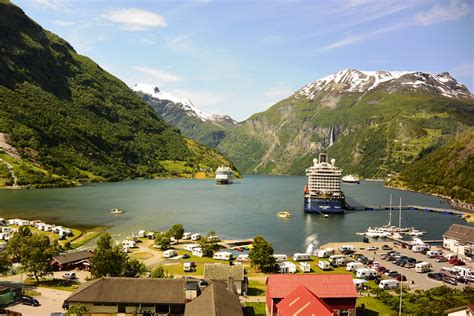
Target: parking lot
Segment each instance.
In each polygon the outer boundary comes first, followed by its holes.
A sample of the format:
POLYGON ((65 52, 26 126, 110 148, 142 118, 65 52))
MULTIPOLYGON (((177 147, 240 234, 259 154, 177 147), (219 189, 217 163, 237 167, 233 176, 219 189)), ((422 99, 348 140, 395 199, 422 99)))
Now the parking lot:
MULTIPOLYGON (((427 278, 427 273, 417 273, 414 268, 410 268, 410 269, 398 266, 389 261, 381 259, 381 255, 387 253, 387 251, 381 250, 381 244, 386 244, 394 248, 392 249, 399 252, 403 255, 414 258, 418 261, 423 261, 431 263, 432 267, 432 272, 439 272, 442 267, 453 267, 447 262, 436 262, 434 258, 428 258, 427 256, 420 253, 416 253, 408 249, 399 247, 394 247, 392 242, 381 243, 375 243, 365 244, 365 248, 374 245, 379 247, 379 249, 375 251, 360 250, 359 246, 357 252, 361 253, 371 260, 378 261, 383 266, 392 271, 396 271, 405 276, 410 289, 428 289, 434 287, 441 286, 443 282, 427 278)), ((466 285, 459 284, 457 286, 447 285, 451 287, 460 288, 466 285)), ((466 267, 473 268, 472 263, 466 267)), ((445 249, 443 253, 448 253, 445 249)))

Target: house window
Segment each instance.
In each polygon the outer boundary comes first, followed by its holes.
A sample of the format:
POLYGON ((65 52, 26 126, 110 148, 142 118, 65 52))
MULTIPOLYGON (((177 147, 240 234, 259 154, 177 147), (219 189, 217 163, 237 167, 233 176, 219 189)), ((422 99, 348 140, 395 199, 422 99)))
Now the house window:
POLYGON ((126 311, 126 309, 125 304, 118 304, 118 313, 125 313, 126 311))

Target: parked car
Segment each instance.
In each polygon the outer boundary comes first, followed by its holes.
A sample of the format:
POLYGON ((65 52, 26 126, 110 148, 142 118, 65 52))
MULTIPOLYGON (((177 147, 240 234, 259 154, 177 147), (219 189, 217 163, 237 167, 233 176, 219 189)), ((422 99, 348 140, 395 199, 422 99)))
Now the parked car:
POLYGON ((368 252, 369 251, 373 251, 378 250, 378 247, 374 246, 371 246, 367 247, 368 252))
POLYGON ((19 297, 19 301, 24 305, 39 306, 40 304, 38 300, 32 297, 23 295, 19 297))
POLYGON ((190 255, 185 253, 186 254, 183 254, 181 258, 183 259, 187 259, 190 258, 190 255))
POLYGON ((465 264, 462 260, 453 258, 454 259, 449 260, 449 264, 456 265, 458 266, 465 265, 465 264))
POLYGON ((392 262, 396 260, 397 259, 393 256, 389 256, 385 259, 388 261, 392 262))
POLYGON ((395 275, 400 274, 396 271, 392 271, 385 274, 390 277, 394 277, 395 275))
POLYGON ((406 279, 405 275, 404 275, 398 274, 400 275, 397 275, 393 278, 399 281, 407 281, 407 277, 406 279))
POLYGON ((393 250, 391 249, 393 248, 388 245, 383 245, 382 248, 382 250, 393 250))
POLYGON ((445 275, 445 274, 437 272, 430 272, 432 273, 428 273, 427 276, 428 278, 433 279, 439 281, 441 281, 445 275))
POLYGON ((457 282, 455 278, 448 276, 444 276, 442 279, 443 282, 446 283, 453 285, 457 285, 457 282))
POLYGON ((446 262, 449 260, 443 256, 439 256, 434 260, 437 262, 446 262))
POLYGON ((375 280, 379 279, 377 276, 373 275, 368 275, 364 277, 364 279, 369 281, 371 280, 375 280))
POLYGON ((416 263, 412 262, 407 262, 404 266, 404 267, 409 269, 414 268, 416 263))
POLYGON ((69 308, 69 302, 65 301, 64 301, 62 305, 62 307, 64 310, 68 310, 69 308))

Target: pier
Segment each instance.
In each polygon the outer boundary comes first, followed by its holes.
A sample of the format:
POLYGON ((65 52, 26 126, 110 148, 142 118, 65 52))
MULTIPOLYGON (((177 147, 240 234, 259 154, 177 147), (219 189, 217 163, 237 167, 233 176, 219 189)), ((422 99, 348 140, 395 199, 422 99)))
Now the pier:
POLYGON ((249 245, 253 243, 253 239, 243 239, 241 240, 225 240, 218 243, 221 246, 227 249, 231 249, 238 246, 244 246, 249 245))
MULTIPOLYGON (((449 208, 450 209, 444 208, 440 208, 427 206, 415 205, 406 205, 401 207, 402 210, 413 210, 429 212, 434 212, 455 215, 461 215, 468 214, 467 212, 460 210, 449 208)), ((355 207, 349 206, 348 209, 350 211, 366 211, 389 210, 391 205, 369 205, 364 207, 363 206, 355 207)), ((392 210, 397 210, 401 208, 396 205, 392 205, 392 210)))

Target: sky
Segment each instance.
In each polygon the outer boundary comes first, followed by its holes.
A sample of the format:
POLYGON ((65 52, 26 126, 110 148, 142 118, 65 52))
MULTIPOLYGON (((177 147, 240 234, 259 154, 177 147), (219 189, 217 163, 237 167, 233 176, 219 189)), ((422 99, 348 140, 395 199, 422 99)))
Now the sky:
POLYGON ((29 16, 45 28, 67 40, 78 52, 91 58, 105 69, 131 86, 138 82, 156 85, 161 90, 192 101, 198 108, 207 113, 224 113, 242 121, 254 113, 263 111, 278 101, 289 96, 306 84, 343 69, 421 71, 435 74, 446 71, 474 92, 474 0, 345 0, 309 1, 287 0, 229 0, 223 1, 201 0, 177 1, 143 0, 129 1, 107 0, 13 0, 29 16))

